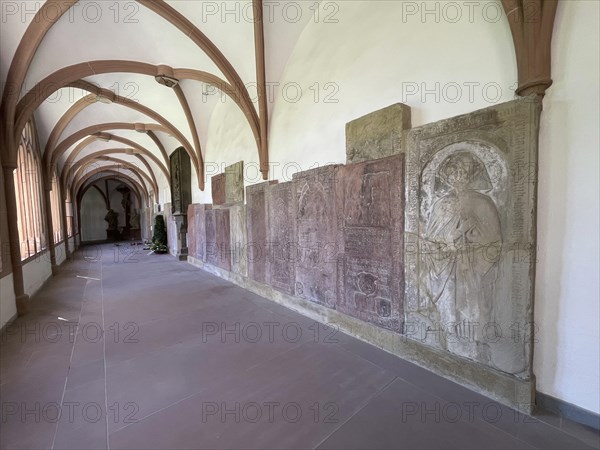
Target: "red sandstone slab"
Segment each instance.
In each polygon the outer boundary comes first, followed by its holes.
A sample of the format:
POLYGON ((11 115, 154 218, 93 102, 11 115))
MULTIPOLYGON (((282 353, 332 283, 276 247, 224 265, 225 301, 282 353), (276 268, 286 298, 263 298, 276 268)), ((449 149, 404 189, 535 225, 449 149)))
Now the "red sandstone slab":
POLYGON ((295 242, 297 246, 296 274, 295 283, 295 294, 300 297, 331 308, 335 308, 337 283, 337 260, 340 248, 338 243, 335 187, 336 183, 336 173, 339 166, 330 165, 294 174, 293 178, 294 198, 295 242))
POLYGON ((270 186, 268 190, 268 283, 278 290, 290 294, 294 293, 294 260, 295 256, 293 252, 295 245, 294 237, 293 208, 293 186, 291 181, 270 186))
POLYGON ((200 260, 204 260, 206 245, 205 211, 212 208, 212 205, 202 204, 191 204, 188 208, 188 229, 187 233, 188 249, 188 254, 193 257, 200 260))
POLYGON ((207 209, 205 212, 205 220, 206 242, 205 256, 204 260, 208 263, 226 270, 231 270, 231 255, 229 251, 230 241, 230 233, 229 210, 225 209, 207 209))
POLYGON ((216 175, 211 178, 211 189, 212 195, 213 205, 222 205, 226 203, 226 176, 225 172, 220 174, 216 175))
POLYGON ((386 158, 344 166, 337 169, 336 198, 339 205, 338 226, 339 237, 343 243, 344 254, 339 261, 339 284, 336 308, 341 312, 385 328, 400 332, 403 324, 403 264, 404 214, 404 155, 400 154, 386 158))
POLYGON ((247 208, 246 209, 247 245, 246 258, 247 256, 248 276, 252 279, 263 284, 267 284, 268 240, 268 206, 267 199, 269 186, 277 183, 277 181, 271 181, 249 186, 246 189, 247 208))
POLYGON ((197 205, 193 204, 188 205, 187 214, 188 223, 187 230, 187 239, 188 255, 197 258, 197 251, 196 238, 198 233, 196 229, 196 222, 195 218, 196 210, 196 206, 197 205))

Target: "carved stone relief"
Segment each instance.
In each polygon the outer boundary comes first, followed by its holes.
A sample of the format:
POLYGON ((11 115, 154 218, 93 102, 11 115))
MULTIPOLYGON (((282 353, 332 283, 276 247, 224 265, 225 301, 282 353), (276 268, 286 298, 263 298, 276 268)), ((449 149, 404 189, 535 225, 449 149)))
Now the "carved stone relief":
POLYGON ((196 204, 190 204, 188 207, 188 213, 187 211, 188 219, 188 237, 188 255, 197 258, 197 245, 196 245, 198 234, 196 216, 196 204))
POLYGON ((199 260, 204 260, 204 257, 206 246, 205 211, 212 208, 212 205, 202 204, 191 204, 188 208, 188 249, 189 255, 199 260))
POLYGON ((191 202, 191 164, 189 156, 183 147, 179 147, 170 155, 171 195, 171 211, 172 218, 168 221, 173 222, 169 232, 169 244, 173 253, 183 260, 187 258, 188 251, 186 242, 187 230, 187 212, 188 206, 191 202))
POLYGON ((229 206, 230 226, 230 232, 231 236, 229 250, 231 257, 231 268, 232 272, 245 276, 247 276, 247 238, 246 215, 246 205, 235 205, 230 207, 229 206))
POLYGON ((248 269, 248 276, 252 279, 263 284, 267 283, 268 237, 268 212, 267 199, 269 186, 278 183, 275 181, 261 183, 246 187, 246 193, 247 207, 246 211, 247 229, 247 237, 248 243, 246 252, 248 269))
POLYGON ((242 160, 225 168, 225 203, 229 205, 235 204, 244 203, 244 164, 242 160))
POLYGON ((271 185, 268 190, 268 224, 269 228, 268 239, 268 282, 277 289, 290 294, 294 292, 295 271, 294 264, 296 257, 296 248, 294 238, 293 189, 292 182, 271 185))
POLYGON ((231 253, 229 252, 230 240, 230 218, 228 209, 207 209, 205 212, 205 229, 206 233, 205 262, 215 266, 220 267, 226 270, 231 270, 231 253))
POLYGON ((225 193, 226 175, 225 173, 222 173, 211 177, 211 181, 212 205, 222 205, 226 203, 225 193))
POLYGON ((406 132, 411 126, 411 111, 409 106, 399 103, 368 114, 346 124, 346 148, 347 156, 346 163, 351 163, 377 159, 404 152, 403 143, 406 132))
POLYGON ((340 248, 337 238, 337 221, 335 191, 337 166, 332 165, 297 173, 293 176, 294 195, 296 262, 295 294, 299 297, 327 306, 331 308, 335 307, 337 282, 337 261, 340 248))
POLYGON ((403 237, 404 181, 403 177, 404 155, 400 154, 392 157, 340 167, 337 176, 338 230, 344 251, 340 258, 337 309, 341 312, 398 332, 402 331, 403 315, 403 259, 402 255, 403 237))
POLYGON ((539 122, 539 103, 530 97, 414 129, 409 134, 407 143, 406 274, 406 306, 407 336, 473 360, 528 380, 531 374, 532 311, 535 265, 535 216, 537 172, 537 137, 539 122))
POLYGON ((172 200, 171 205, 173 215, 186 214, 188 205, 191 203, 191 164, 189 156, 183 147, 180 147, 171 154, 170 159, 171 187, 171 196, 172 200))

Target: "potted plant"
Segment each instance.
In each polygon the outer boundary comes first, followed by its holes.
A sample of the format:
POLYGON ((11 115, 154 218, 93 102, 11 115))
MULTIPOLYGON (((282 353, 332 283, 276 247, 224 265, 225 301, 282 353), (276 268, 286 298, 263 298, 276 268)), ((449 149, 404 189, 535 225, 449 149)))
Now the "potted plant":
POLYGON ((152 242, 150 248, 154 253, 163 254, 168 252, 167 239, 167 233, 166 226, 163 215, 156 215, 155 221, 152 242))

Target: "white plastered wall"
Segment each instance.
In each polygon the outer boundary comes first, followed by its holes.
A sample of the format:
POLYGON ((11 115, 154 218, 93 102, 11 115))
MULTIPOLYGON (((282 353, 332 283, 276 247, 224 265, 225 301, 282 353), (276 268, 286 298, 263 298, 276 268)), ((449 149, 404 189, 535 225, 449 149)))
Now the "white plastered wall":
MULTIPOLYGON (((106 233, 107 223, 103 220, 107 212, 106 207, 106 203, 99 191, 92 187, 88 189, 82 198, 81 207, 81 224, 82 240, 91 242, 96 241, 102 241, 106 240, 106 233)), ((117 201, 114 206, 121 206, 117 201)))
POLYGON ((55 252, 56 264, 60 266, 66 259, 66 252, 65 245, 64 241, 55 246, 55 252))
POLYGON ((535 312, 536 323, 539 327, 534 356, 534 367, 539 391, 574 404, 596 413, 600 413, 599 308, 599 149, 600 145, 598 132, 600 95, 599 90, 600 43, 599 28, 600 3, 593 1, 566 1, 559 4, 554 32, 552 73, 554 84, 548 91, 544 101, 540 137, 538 207, 538 257, 535 312))
POLYGON ((37 292, 44 283, 52 274, 52 268, 49 254, 47 251, 38 255, 23 266, 23 274, 25 294, 31 296, 37 292))
POLYGON ((17 314, 14 291, 13 278, 12 273, 11 273, 0 279, 0 329, 17 314))

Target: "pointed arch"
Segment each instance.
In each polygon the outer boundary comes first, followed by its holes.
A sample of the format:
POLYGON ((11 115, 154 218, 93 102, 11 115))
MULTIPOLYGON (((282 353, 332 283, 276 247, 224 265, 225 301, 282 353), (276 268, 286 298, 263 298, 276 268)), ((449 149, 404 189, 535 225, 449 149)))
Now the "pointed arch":
POLYGON ((64 180, 65 186, 69 186, 72 180, 77 178, 81 171, 86 169, 95 162, 101 162, 110 161, 122 166, 134 173, 145 184, 147 182, 154 192, 158 192, 158 186, 154 178, 153 174, 149 175, 142 171, 133 163, 121 159, 108 156, 100 156, 93 154, 88 156, 77 162, 79 163, 77 167, 70 167, 68 172, 64 173, 64 180))
MULTIPOLYGON (((93 142, 97 140, 103 140, 119 142, 130 147, 125 153, 135 154, 136 151, 150 158, 161 170, 167 179, 170 179, 170 173, 168 167, 163 164, 154 154, 144 147, 135 142, 125 138, 107 133, 97 133, 86 138, 74 148, 67 159, 68 163, 72 164, 77 155, 93 142)), ((50 171, 57 165, 57 161, 54 161, 54 165, 50 167, 50 171)), ((67 163, 65 162, 65 167, 67 163)))
MULTIPOLYGON (((134 188, 142 205, 144 198, 148 203, 149 195, 148 191, 135 180, 125 173, 112 169, 98 168, 82 176, 74 185, 73 194, 74 192, 76 198, 79 198, 79 193, 86 182, 96 175, 103 173, 111 173, 110 177, 119 181, 128 180, 134 188)), ((104 179, 103 176, 94 180, 94 182, 104 179)))

